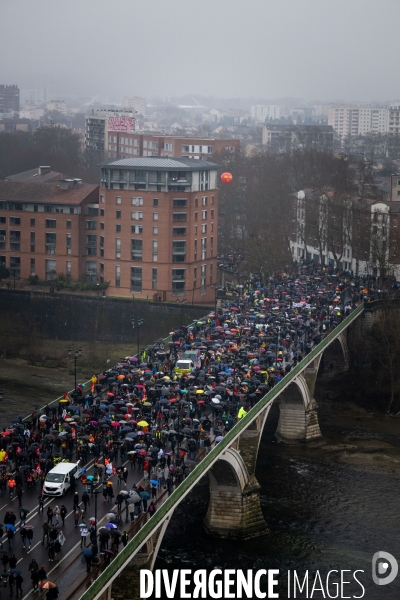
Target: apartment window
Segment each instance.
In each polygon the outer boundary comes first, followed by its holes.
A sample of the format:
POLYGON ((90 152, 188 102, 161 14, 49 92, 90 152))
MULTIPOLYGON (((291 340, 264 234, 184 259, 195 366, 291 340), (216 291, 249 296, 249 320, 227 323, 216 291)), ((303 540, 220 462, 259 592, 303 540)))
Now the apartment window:
POLYGON ((158 235, 158 226, 154 226, 153 229, 153 235, 158 235))
POLYGON ((202 206, 207 206, 207 197, 202 197, 202 206))
POLYGON ((201 243, 201 258, 203 261, 206 257, 207 245, 207 238, 202 238, 201 243))
POLYGON ((143 253, 143 244, 142 239, 136 239, 136 238, 131 240, 131 257, 133 261, 142 261, 143 253))
POLYGON ((122 203, 122 198, 119 196, 117 196, 116 199, 116 203, 117 205, 121 205, 122 203))
POLYGON ((139 211, 132 211, 131 216, 132 220, 143 220, 143 212, 139 211))
POLYGON ((121 257, 121 238, 116 238, 116 259, 120 259, 121 257))
POLYGON ((100 209, 100 216, 104 217, 105 215, 105 211, 104 209, 100 209))
POLYGON ((115 270, 115 285, 116 287, 120 287, 120 265, 116 265, 115 270))
POLYGON ((72 252, 72 238, 71 234, 66 234, 66 252, 67 254, 71 254, 72 252))
POLYGON ((153 207, 158 207, 159 203, 159 202, 158 198, 153 198, 153 207))
POLYGON ((186 241, 182 240, 180 241, 173 241, 173 251, 172 262, 176 263, 177 262, 185 262, 186 260, 186 241))
POLYGON ((0 230, 0 249, 5 250, 6 248, 6 230, 0 230))
POLYGON ((54 233, 46 233, 46 239, 45 243, 46 247, 46 254, 55 254, 56 252, 56 234, 54 233))
POLYGON ((197 239, 195 239, 194 242, 194 260, 198 259, 197 258, 197 239))
POLYGON ((214 218, 214 209, 211 209, 211 218, 214 218))
POLYGON ((72 222, 71 220, 67 220, 66 223, 66 227, 67 229, 71 229, 72 227, 72 222))
POLYGON ((195 198, 195 207, 198 207, 198 198, 195 198))
POLYGON ((90 283, 96 283, 97 281, 97 266, 96 261, 87 261, 86 264, 86 281, 90 283))
POLYGON ((97 253, 97 235, 87 235, 86 238, 86 255, 95 256, 97 253))
POLYGON ((373 234, 377 234, 378 228, 375 224, 372 229, 373 234))
POLYGON ((100 195, 100 203, 104 203, 105 201, 105 197, 104 195, 100 195))
POLYGON ((181 148, 181 152, 186 152, 186 153, 190 152, 190 147, 187 145, 182 145, 181 148))
POLYGON ((186 269, 172 269, 172 293, 175 295, 185 295, 186 275, 186 269))
MULTIPOLYGON (((0 224, 6 224, 6 218, 5 216, 1 216, 0 219, 0 224)), ((35 219, 31 219, 31 227, 32 225, 32 220, 35 221, 33 220, 35 219)))
POLYGON ((214 195, 212 195, 211 198, 211 204, 214 205, 214 195))
POLYGON ((70 280, 71 276, 72 268, 72 264, 70 260, 67 260, 66 263, 66 276, 68 281, 70 280))
POLYGON ((202 213, 202 218, 203 220, 207 219, 207 210, 203 210, 202 213))
POLYGON ((45 222, 45 227, 48 228, 56 228, 56 220, 54 219, 46 219, 45 222))
POLYGON ((215 231, 214 230, 214 223, 211 223, 211 232, 215 231))
POLYGON ((201 265, 201 295, 205 295, 206 293, 206 265, 201 265))
POLYGON ((187 199, 173 199, 173 207, 176 208, 183 208, 187 206, 187 199))
POLYGON ((52 280, 56 279, 56 260, 50 259, 46 259, 45 262, 45 279, 48 280, 52 280))
POLYGON ((195 215, 195 221, 199 220, 198 219, 198 213, 196 210, 195 215))
POLYGON ((104 222, 100 222, 100 229, 103 230, 104 230, 105 227, 104 222))
POLYGON ((18 217, 10 217, 10 225, 20 225, 20 218, 18 217))
POLYGON ((95 221, 87 220, 86 223, 86 229, 90 229, 95 230, 97 227, 97 222, 95 221))
POLYGON ((132 206, 143 206, 143 198, 141 197, 132 197, 131 200, 132 206))
POLYGON ((131 267, 131 291, 137 292, 141 292, 142 290, 142 268, 140 267, 131 267))
POLYGON ((197 280, 197 267, 194 267, 193 272, 193 290, 196 286, 197 280))
POLYGON ((205 233, 207 233, 207 224, 204 224, 200 227, 202 227, 202 231, 203 235, 205 233))
POLYGON ((157 290, 157 268, 152 268, 152 290, 157 290))
POLYGON ((104 281, 104 263, 100 263, 99 281, 101 283, 105 282, 104 281))
POLYGON ((185 227, 173 227, 173 235, 186 235, 187 228, 185 227))
POLYGON ((152 256, 153 262, 157 262, 158 260, 158 240, 153 240, 152 247, 152 256))
POLYGON ((213 282, 213 263, 211 263, 210 266, 210 284, 214 283, 213 282))
POLYGON ((100 236, 100 245, 99 243, 100 251, 100 256, 103 257, 104 257, 104 236, 100 236))
POLYGON ((211 237, 210 240, 210 248, 211 256, 213 256, 213 237, 211 237))
POLYGON ((137 225, 132 225, 131 228, 131 233, 134 234, 142 234, 143 232, 143 226, 137 225))
POLYGON ((187 213, 185 212, 174 212, 173 215, 173 221, 187 221, 187 213))
POLYGON ((153 212, 153 221, 158 221, 158 218, 159 216, 158 212, 153 212))
POLYGON ((121 231, 121 224, 116 224, 116 233, 120 233, 121 231))
POLYGON ((35 275, 35 258, 31 258, 30 261, 30 275, 33 276, 35 275))
MULTIPOLYGON (((35 218, 31 218, 30 221, 30 226, 33 227, 35 226, 35 218)), ((3 218, 4 220, 3 222, 5 222, 5 217, 2 217, 0 218, 0 222, 2 222, 1 219, 3 218)))
POLYGON ((30 232, 30 250, 33 254, 35 251, 35 232, 30 232))
POLYGON ((195 235, 197 235, 198 231, 198 227, 199 226, 195 225, 195 235))
POLYGON ((168 151, 172 151, 173 149, 173 144, 171 143, 164 143, 164 150, 168 151))
POLYGON ((116 218, 119 219, 121 218, 121 210, 117 210, 116 213, 116 218))

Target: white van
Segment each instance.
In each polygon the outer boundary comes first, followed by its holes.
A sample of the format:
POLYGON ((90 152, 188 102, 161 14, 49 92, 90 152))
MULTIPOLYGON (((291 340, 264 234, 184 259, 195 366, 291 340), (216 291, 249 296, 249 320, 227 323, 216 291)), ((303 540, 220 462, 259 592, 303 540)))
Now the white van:
POLYGON ((61 462, 47 473, 44 483, 43 490, 43 494, 50 496, 61 496, 71 487, 71 480, 74 476, 76 480, 80 475, 82 471, 79 463, 61 462))

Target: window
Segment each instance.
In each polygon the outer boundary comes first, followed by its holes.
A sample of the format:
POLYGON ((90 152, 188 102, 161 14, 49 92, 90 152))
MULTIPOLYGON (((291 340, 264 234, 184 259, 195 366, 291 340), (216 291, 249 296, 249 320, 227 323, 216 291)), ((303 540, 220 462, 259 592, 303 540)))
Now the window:
POLYGON ((100 203, 104 203, 105 201, 105 197, 104 195, 100 195, 100 203))
POLYGON ((6 230, 0 230, 0 249, 6 250, 6 230))
POLYGON ((214 283, 213 282, 213 263, 211 263, 210 266, 210 284, 214 283))
POLYGON ((119 196, 117 196, 116 199, 116 203, 117 205, 121 205, 122 203, 122 198, 119 196))
POLYGON ((72 207, 70 207, 70 212, 69 210, 70 214, 75 214, 75 209, 72 207))
POLYGON ((207 149, 208 154, 212 154, 213 150, 213 147, 212 146, 208 146, 207 149))
POLYGON ((121 238, 116 238, 116 259, 120 259, 121 257, 121 238))
POLYGON ((143 206, 143 198, 141 197, 132 197, 131 200, 132 206, 143 206))
POLYGON ((201 241, 201 258, 203 261, 206 257, 207 245, 207 238, 202 238, 201 241))
POLYGON ((187 145, 182 145, 181 150, 181 152, 190 152, 190 148, 189 150, 190 147, 187 145))
POLYGON ((132 220, 143 220, 143 212, 139 211, 132 211, 131 216, 132 220))
POLYGON ((45 227, 48 228, 56 228, 56 220, 54 219, 46 219, 45 222, 45 227))
POLYGON ((154 226, 153 229, 153 235, 158 235, 158 226, 154 226))
POLYGON ((202 227, 202 233, 204 233, 202 234, 207 233, 207 224, 202 224, 201 229, 202 227))
POLYGON ((121 224, 116 224, 116 233, 120 233, 121 231, 121 224))
POLYGON ((207 206, 207 197, 202 197, 202 206, 207 206))
POLYGON ((66 227, 67 229, 71 229, 72 225, 72 221, 71 220, 67 220, 66 223, 66 227))
POLYGON ((104 283, 104 263, 100 263, 100 268, 99 279, 100 283, 104 283))
POLYGON ((201 265, 201 295, 205 295, 206 293, 206 265, 201 265))
POLYGON ((32 257, 30 260, 30 275, 33 276, 35 275, 35 258, 32 257))
POLYGON ((211 204, 214 205, 214 195, 212 195, 211 198, 211 204))
POLYGON ((131 257, 133 261, 142 261, 143 244, 142 239, 132 239, 131 242, 131 257))
POLYGON ((153 212, 153 221, 158 221, 158 212, 153 212))
POLYGON ((20 225, 20 218, 18 217, 10 217, 10 225, 20 225))
MULTIPOLYGON (((0 219, 0 224, 6 224, 6 218, 5 216, 1 216, 0 219)), ((32 225, 32 218, 31 220, 31 227, 32 225)), ((34 219, 33 220, 34 222, 34 219)))
POLYGON ((375 224, 372 229, 373 234, 377 234, 378 228, 375 224))
POLYGON ((66 254, 71 254, 72 252, 72 238, 71 234, 66 234, 66 254))
POLYGON ((203 220, 207 219, 207 210, 203 210, 202 213, 202 218, 203 220))
POLYGON ((93 256, 97 255, 97 235, 86 235, 86 255, 93 256))
POLYGON ((185 295, 186 273, 186 269, 172 269, 172 293, 175 295, 185 295))
POLYGON ((157 268, 153 268, 152 271, 152 290, 157 290, 157 268))
POLYGON ((71 276, 71 266, 72 264, 70 260, 67 260, 66 263, 66 276, 68 281, 70 280, 71 276))
POLYGON ((97 266, 96 261, 87 261, 86 264, 86 281, 90 283, 96 283, 97 281, 97 266))
POLYGON ((46 247, 46 254, 55 254, 56 252, 56 234, 54 233, 46 233, 46 239, 45 243, 46 247))
POLYGON ((177 262, 185 262, 186 258, 186 241, 173 241, 173 251, 172 262, 176 263, 177 262))
POLYGON ((118 265, 116 265, 115 270, 115 285, 116 287, 120 287, 120 266, 118 265))
POLYGON ((116 212, 116 219, 120 219, 121 217, 121 212, 122 211, 118 210, 116 212))
POLYGON ((198 227, 199 226, 195 225, 195 235, 197 235, 198 231, 198 227))
POLYGON ((211 218, 214 218, 214 209, 211 209, 211 218))
POLYGON ((104 209, 100 209, 100 216, 104 217, 105 216, 105 212, 104 209))
POLYGON ((173 213, 173 221, 187 221, 187 214, 188 213, 184 212, 175 213, 177 212, 173 213))
POLYGON ((213 256, 213 237, 211 237, 210 240, 210 248, 211 256, 213 256))
POLYGON ((100 236, 100 242, 99 246, 100 248, 100 256, 103 257, 104 257, 104 236, 100 236))
POLYGON ((158 260, 158 240, 153 240, 152 247, 152 258, 153 262, 157 262, 158 260))
POLYGON ((98 216, 99 212, 98 208, 96 207, 90 207, 90 205, 87 209, 87 213, 86 214, 93 216, 98 216))
POLYGON ((45 259, 45 279, 48 280, 52 280, 56 279, 56 260, 49 259, 45 259))
POLYGON ((30 232, 30 250, 33 254, 35 251, 35 232, 30 232))
POLYGON ((199 220, 198 219, 198 213, 196 210, 195 215, 195 221, 199 220))
MULTIPOLYGON (((31 218, 30 221, 30 225, 31 227, 35 226, 35 218, 31 218)), ((2 218, 3 219, 4 219, 3 223, 4 221, 5 223, 5 217, 0 217, 0 223, 2 218)))
POLYGON ((86 223, 86 229, 90 229, 95 230, 97 227, 97 223, 98 222, 94 221, 87 220, 86 223))
POLYGON ((153 198, 153 207, 158 207, 158 202, 159 202, 158 198, 153 198))
POLYGON ((195 207, 198 207, 198 198, 195 198, 195 207))
POLYGON ((131 267, 131 291, 137 292, 141 292, 142 290, 142 268, 140 267, 131 267))
POLYGON ((131 233, 134 234, 142 234, 143 232, 143 226, 136 225, 132 225, 131 228, 131 233))
POLYGON ((104 227, 104 222, 100 222, 100 229, 103 230, 104 230, 105 226, 104 227))
POLYGON ((168 151, 172 151, 173 149, 173 144, 169 143, 164 143, 164 150, 168 151))
POLYGON ((194 242, 194 258, 196 261, 197 257, 197 239, 195 239, 194 242))
POLYGON ((187 228, 185 227, 173 227, 173 235, 186 235, 187 228))
POLYGON ((211 232, 215 231, 214 230, 214 223, 211 223, 211 232))
POLYGON ((179 208, 183 208, 187 206, 187 199, 173 199, 173 207, 179 208))

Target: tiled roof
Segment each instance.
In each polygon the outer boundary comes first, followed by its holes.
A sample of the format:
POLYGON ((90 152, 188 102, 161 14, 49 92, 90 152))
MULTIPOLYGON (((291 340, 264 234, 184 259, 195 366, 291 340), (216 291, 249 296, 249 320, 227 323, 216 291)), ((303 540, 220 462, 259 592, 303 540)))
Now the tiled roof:
POLYGON ((52 181, 58 181, 63 178, 63 174, 58 172, 52 171, 45 172, 40 176, 38 167, 33 169, 5 177, 6 181, 22 182, 26 182, 30 181, 36 183, 40 183, 52 181))
POLYGON ((27 183, 4 181, 0 181, 0 201, 6 201, 38 203, 73 204, 78 205, 91 193, 100 186, 89 184, 85 184, 66 190, 62 190, 57 183, 27 183))

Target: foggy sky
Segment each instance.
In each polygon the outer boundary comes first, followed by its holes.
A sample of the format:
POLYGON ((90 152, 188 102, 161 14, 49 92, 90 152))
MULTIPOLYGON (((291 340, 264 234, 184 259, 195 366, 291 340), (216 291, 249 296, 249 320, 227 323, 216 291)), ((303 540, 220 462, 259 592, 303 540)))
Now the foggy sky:
POLYGON ((400 52, 399 18, 400 4, 398 0, 0 0, 0 83, 17 84, 23 89, 47 86, 50 91, 60 94, 111 95, 118 98, 125 95, 160 96, 196 94, 224 97, 255 97, 268 99, 289 96, 310 100, 379 101, 400 99, 400 89, 397 62, 400 52))

